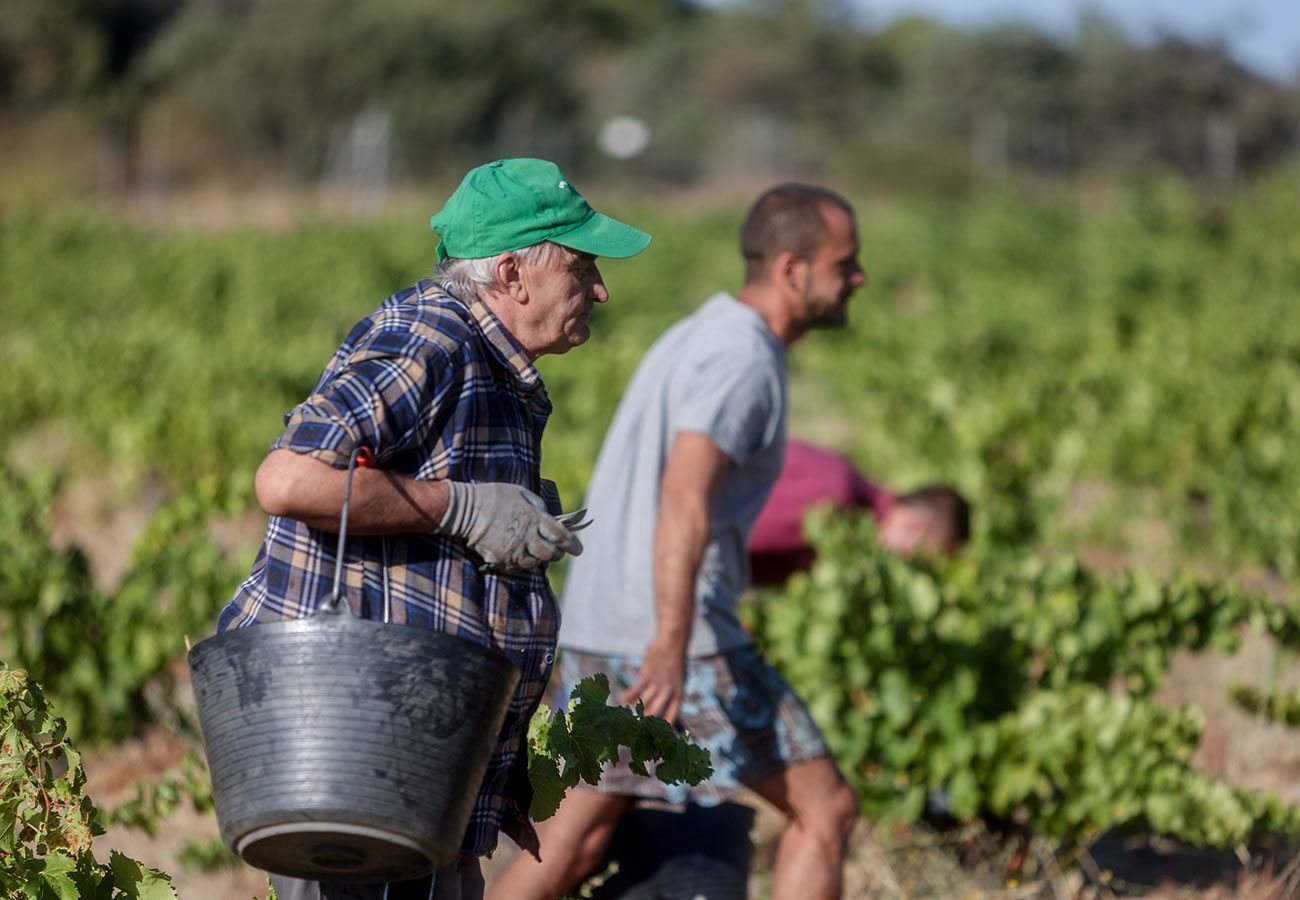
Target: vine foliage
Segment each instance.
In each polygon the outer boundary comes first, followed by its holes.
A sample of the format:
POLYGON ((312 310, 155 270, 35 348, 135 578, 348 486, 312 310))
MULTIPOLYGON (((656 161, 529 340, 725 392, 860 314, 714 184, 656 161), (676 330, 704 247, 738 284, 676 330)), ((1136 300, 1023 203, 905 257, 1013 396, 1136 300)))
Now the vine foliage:
POLYGON ((783 594, 752 605, 752 625, 767 653, 807 701, 869 815, 911 822, 936 809, 960 820, 988 817, 1018 823, 1073 848, 1083 848, 1108 829, 1154 832, 1200 846, 1235 846, 1273 838, 1300 840, 1300 809, 1269 795, 1239 790, 1201 773, 1190 765, 1204 724, 1197 708, 1164 706, 1153 698, 1177 650, 1236 649, 1241 627, 1251 625, 1270 634, 1283 646, 1296 646, 1296 614, 1287 607, 1213 583, 1180 577, 1164 583, 1138 572, 1102 579, 1072 561, 1049 563, 980 551, 950 563, 907 563, 880 549, 869 517, 822 517, 809 520, 819 559, 808 576, 797 576, 783 594))
POLYGON ((694 744, 660 717, 645 715, 641 703, 635 708, 608 705, 610 686, 603 673, 584 678, 572 689, 568 710, 553 711, 542 704, 530 723, 528 771, 534 794, 529 816, 539 822, 552 816, 566 792, 581 780, 594 786, 599 783, 604 762, 618 760, 621 747, 629 752, 631 770, 645 777, 655 777, 667 784, 685 782, 695 786, 713 774, 708 750, 694 744))
POLYGON ((115 851, 106 865, 98 862, 91 850, 93 838, 102 832, 93 803, 83 792, 85 776, 78 753, 68 739, 66 724, 53 713, 38 686, 29 680, 25 671, 0 665, 0 894, 7 900, 110 900, 121 897, 142 900, 177 900, 169 877, 115 851))
POLYGON ((238 571, 206 532, 207 521, 232 509, 231 494, 216 480, 202 479, 155 513, 133 550, 131 564, 122 582, 109 592, 95 584, 86 555, 75 545, 59 549, 52 538, 53 501, 61 485, 45 472, 23 478, 0 461, 0 660, 25 671, 46 690, 79 741, 94 743, 124 738, 147 722, 167 718, 175 709, 175 662, 184 652, 183 635, 207 632, 221 602, 237 582, 238 571))

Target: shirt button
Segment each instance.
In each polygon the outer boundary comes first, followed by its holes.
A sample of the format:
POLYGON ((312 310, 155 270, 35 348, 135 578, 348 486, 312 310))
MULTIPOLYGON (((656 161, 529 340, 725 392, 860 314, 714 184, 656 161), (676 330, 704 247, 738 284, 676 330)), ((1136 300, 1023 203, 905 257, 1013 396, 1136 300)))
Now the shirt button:
POLYGON ((543 660, 544 664, 549 666, 553 663, 554 657, 553 653, 548 652, 544 655, 543 660))

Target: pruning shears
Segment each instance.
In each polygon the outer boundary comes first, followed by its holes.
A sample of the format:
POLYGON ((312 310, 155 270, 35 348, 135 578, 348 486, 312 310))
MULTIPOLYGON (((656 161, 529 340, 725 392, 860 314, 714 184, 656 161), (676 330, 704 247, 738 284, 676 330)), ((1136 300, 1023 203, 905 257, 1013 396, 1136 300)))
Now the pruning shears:
MULTIPOLYGON (((576 533, 590 526, 594 520, 585 517, 589 511, 584 507, 577 510, 557 515, 555 519, 571 533, 576 533)), ((498 569, 496 563, 486 562, 478 565, 478 572, 483 573, 496 573, 498 569)))

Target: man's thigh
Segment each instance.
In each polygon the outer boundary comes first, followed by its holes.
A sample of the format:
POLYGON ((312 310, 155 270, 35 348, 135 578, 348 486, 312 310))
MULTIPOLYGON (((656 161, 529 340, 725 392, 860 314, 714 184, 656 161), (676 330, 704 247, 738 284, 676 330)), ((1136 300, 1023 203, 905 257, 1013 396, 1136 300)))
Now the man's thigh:
POLYGON ((822 817, 837 801, 846 802, 852 791, 831 757, 827 756, 802 762, 774 774, 755 784, 753 790, 773 805, 790 819, 800 821, 822 817))
POLYGON ((779 673, 751 646, 716 657, 693 660, 688 664, 688 680, 699 687, 689 689, 682 705, 682 722, 696 741, 711 751, 714 774, 710 791, 692 791, 699 801, 710 805, 808 762, 829 757, 830 752, 822 734, 801 699, 779 673))
POLYGON ((606 793, 580 787, 569 790, 553 817, 536 825, 538 836, 544 853, 549 852, 566 859, 574 859, 590 862, 603 856, 623 814, 629 807, 634 798, 628 796, 606 793))
POLYGON ((558 896, 574 888, 597 867, 601 865, 619 819, 629 803, 629 798, 574 788, 568 792, 554 816, 537 825, 540 859, 522 851, 504 872, 493 881, 491 897, 503 900, 515 900, 520 897, 558 896))

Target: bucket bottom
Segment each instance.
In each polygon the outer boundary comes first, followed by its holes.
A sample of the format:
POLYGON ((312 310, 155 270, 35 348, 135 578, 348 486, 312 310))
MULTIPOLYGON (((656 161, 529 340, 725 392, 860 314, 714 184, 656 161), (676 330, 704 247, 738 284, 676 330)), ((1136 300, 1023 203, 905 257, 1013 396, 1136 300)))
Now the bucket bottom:
POLYGON ((430 855, 429 850, 405 835, 383 829, 342 822, 311 821, 280 824, 254 829, 239 839, 234 849, 248 864, 266 871, 304 879, 340 882, 377 882, 415 878, 432 872, 441 863, 430 855))

